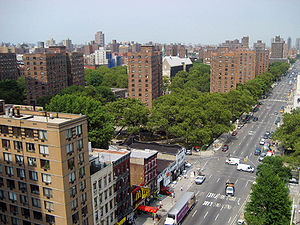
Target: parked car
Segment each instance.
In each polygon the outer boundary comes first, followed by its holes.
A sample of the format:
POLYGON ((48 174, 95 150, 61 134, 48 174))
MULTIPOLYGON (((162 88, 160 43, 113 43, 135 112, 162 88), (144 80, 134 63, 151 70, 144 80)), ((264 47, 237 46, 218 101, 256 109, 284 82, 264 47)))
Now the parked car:
POLYGON ((262 137, 259 143, 260 145, 264 145, 265 141, 264 137, 263 139, 262 137))
POLYGON ((189 168, 193 165, 190 163, 186 162, 185 165, 185 167, 189 168))
POLYGON ((247 164, 240 164, 237 166, 237 170, 239 171, 252 172, 253 173, 254 172, 254 168, 251 166, 247 164))
POLYGON ((237 131, 233 131, 232 134, 232 136, 236 136, 237 135, 237 131))
POLYGON ((240 159, 236 158, 230 158, 226 160, 225 163, 232 165, 238 165, 240 163, 240 159))
POLYGON ((261 153, 261 148, 260 147, 256 147, 256 149, 254 155, 255 155, 259 156, 261 153))
POLYGON ((186 155, 192 155, 192 150, 191 149, 187 149, 186 151, 186 155))
POLYGON ((222 151, 225 152, 229 149, 229 147, 226 143, 222 148, 222 151))
POLYGON ((254 122, 258 121, 258 117, 254 117, 253 120, 254 122))
POLYGON ((198 184, 202 184, 205 180, 206 179, 205 175, 199 175, 201 176, 197 176, 195 180, 195 183, 198 184))
POLYGON ((264 152, 262 152, 261 155, 260 155, 258 160, 261 161, 263 161, 264 157, 265 159, 266 153, 264 152))
POLYGON ((298 184, 299 182, 297 178, 294 177, 290 179, 289 182, 289 183, 298 184))

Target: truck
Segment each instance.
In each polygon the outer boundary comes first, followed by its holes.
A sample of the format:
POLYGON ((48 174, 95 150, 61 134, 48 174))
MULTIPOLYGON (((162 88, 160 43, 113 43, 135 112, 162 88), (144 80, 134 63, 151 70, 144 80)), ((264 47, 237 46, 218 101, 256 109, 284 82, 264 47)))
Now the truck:
POLYGON ((225 191, 226 196, 231 195, 229 196, 234 196, 235 192, 234 183, 228 182, 226 182, 225 191))
POLYGON ((181 224, 181 223, 184 218, 188 213, 194 206, 196 202, 195 192, 185 192, 176 204, 171 208, 165 221, 165 225, 176 225, 181 224))

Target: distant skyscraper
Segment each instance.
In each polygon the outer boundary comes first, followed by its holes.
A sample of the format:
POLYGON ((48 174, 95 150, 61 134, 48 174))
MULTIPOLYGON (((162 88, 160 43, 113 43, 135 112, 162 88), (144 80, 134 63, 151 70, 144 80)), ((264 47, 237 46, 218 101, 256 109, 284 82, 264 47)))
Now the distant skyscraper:
POLYGON ((44 48, 45 47, 45 43, 40 41, 37 43, 38 48, 44 48))
POLYGON ((67 47, 66 48, 67 50, 71 51, 73 47, 72 42, 68 37, 66 40, 63 40, 63 45, 67 47))
POLYGON ((296 41, 296 49, 299 50, 300 50, 300 38, 297 38, 296 41))
POLYGON ((288 37, 287 42, 288 46, 288 50, 292 48, 292 41, 291 37, 288 37))
POLYGON ((105 47, 105 43, 104 34, 102 31, 98 31, 95 35, 95 43, 99 45, 101 46, 99 47, 105 47))
POLYGON ((249 48, 249 36, 244 36, 242 39, 242 47, 245 48, 249 48))
POLYGON ((51 39, 46 41, 46 46, 48 47, 57 45, 55 43, 55 41, 52 37, 51 39))
POLYGON ((139 99, 144 103, 150 108, 152 107, 152 101, 162 95, 162 52, 154 50, 154 46, 141 46, 141 52, 136 53, 130 52, 128 54, 128 85, 129 97, 139 99))
POLYGON ((287 62, 287 44, 286 46, 285 42, 280 36, 276 36, 273 40, 271 46, 271 53, 270 62, 287 62))

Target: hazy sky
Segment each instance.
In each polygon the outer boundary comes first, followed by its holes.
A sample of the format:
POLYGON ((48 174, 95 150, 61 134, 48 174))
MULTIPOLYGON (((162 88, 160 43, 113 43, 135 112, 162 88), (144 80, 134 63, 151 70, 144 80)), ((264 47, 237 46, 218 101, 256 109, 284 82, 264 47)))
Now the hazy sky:
POLYGON ((95 31, 103 31, 105 35, 105 42, 108 43, 113 39, 120 41, 132 40, 142 43, 150 41, 165 43, 185 43, 218 44, 227 39, 239 39, 244 35, 248 35, 251 43, 261 39, 269 45, 272 37, 279 34, 285 39, 290 36, 294 46, 296 37, 300 37, 300 0, 180 0, 105 0, 0 0, 0 41, 15 43, 45 41, 53 37, 58 42, 69 37, 75 43, 86 43, 94 39, 95 31))

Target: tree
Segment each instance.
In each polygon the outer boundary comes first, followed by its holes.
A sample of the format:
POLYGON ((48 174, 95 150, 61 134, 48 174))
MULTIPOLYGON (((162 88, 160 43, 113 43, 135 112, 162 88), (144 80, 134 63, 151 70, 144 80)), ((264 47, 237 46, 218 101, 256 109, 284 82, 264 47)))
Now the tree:
POLYGON ((113 126, 113 116, 109 113, 106 110, 101 104, 100 102, 89 97, 84 96, 80 96, 73 94, 66 94, 64 95, 57 95, 51 99, 50 103, 46 106, 46 110, 49 111, 61 112, 77 114, 82 114, 87 116, 89 141, 93 142, 92 143, 93 147, 107 148, 112 137, 114 131, 113 126))
POLYGON ((85 75, 86 83, 87 85, 100 86, 102 84, 103 80, 103 75, 100 70, 85 69, 85 75))
POLYGON ((258 165, 257 170, 258 175, 260 173, 264 170, 269 170, 273 171, 275 175, 279 175, 277 176, 285 183, 289 182, 288 181, 291 177, 291 169, 287 167, 284 166, 282 157, 278 156, 274 157, 265 157, 262 164, 258 165))
POLYGON ((256 182, 257 183, 252 185, 252 191, 250 195, 250 201, 246 205, 245 213, 245 217, 247 224, 252 225, 258 225, 275 224, 288 225, 290 221, 291 213, 291 202, 289 198, 288 187, 286 187, 284 182, 270 169, 263 169, 258 175, 256 182))
POLYGON ((6 80, 0 81, 0 99, 4 99, 6 103, 11 104, 24 104, 24 100, 26 99, 25 85, 24 81, 25 82, 24 78, 19 78, 18 81, 14 80, 6 80))

